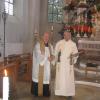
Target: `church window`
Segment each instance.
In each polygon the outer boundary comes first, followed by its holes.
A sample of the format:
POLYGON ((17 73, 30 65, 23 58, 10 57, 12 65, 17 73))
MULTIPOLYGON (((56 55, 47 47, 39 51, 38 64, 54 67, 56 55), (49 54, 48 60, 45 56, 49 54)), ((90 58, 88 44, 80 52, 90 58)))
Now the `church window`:
POLYGON ((63 4, 63 0, 48 0, 48 22, 50 22, 61 23, 63 18, 63 9, 62 11, 63 4))
POLYGON ((8 15, 13 15, 13 12, 14 0, 5 0, 5 9, 6 13, 10 14, 8 15))

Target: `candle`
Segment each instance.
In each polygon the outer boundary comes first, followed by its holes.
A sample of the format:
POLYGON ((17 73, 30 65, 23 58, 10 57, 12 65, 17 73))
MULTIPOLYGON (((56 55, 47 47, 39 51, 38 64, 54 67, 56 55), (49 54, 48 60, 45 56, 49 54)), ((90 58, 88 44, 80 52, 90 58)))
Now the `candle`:
POLYGON ((7 76, 7 71, 5 70, 4 69, 5 75, 3 78, 3 100, 8 100, 9 96, 9 78, 7 76))
POLYGON ((54 28, 52 24, 51 28, 52 32, 54 28))

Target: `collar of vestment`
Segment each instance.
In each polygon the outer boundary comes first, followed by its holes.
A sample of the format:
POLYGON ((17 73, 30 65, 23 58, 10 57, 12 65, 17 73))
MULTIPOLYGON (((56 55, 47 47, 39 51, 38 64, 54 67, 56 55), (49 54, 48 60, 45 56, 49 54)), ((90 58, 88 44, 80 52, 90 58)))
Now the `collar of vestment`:
POLYGON ((64 39, 65 42, 70 42, 71 40, 72 39, 66 40, 64 39))
POLYGON ((47 46, 48 48, 48 43, 44 43, 46 48, 47 46))
POLYGON ((45 44, 43 40, 41 40, 40 43, 40 49, 43 54, 45 51, 45 47, 49 47, 50 53, 51 55, 51 48, 50 43, 45 44))

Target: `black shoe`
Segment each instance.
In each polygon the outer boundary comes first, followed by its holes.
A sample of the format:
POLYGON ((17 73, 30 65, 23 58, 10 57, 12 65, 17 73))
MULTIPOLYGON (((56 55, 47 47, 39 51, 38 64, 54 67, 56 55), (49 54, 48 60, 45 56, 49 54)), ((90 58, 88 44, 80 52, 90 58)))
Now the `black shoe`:
POLYGON ((67 99, 68 100, 72 100, 73 99, 72 96, 68 96, 67 99))

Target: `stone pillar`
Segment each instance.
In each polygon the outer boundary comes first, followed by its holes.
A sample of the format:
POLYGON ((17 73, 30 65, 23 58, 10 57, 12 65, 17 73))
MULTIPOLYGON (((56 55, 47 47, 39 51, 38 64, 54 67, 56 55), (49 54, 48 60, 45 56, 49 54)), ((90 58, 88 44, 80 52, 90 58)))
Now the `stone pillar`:
POLYGON ((40 9, 41 7, 40 12, 40 34, 42 34, 46 31, 48 31, 48 12, 47 14, 48 10, 48 0, 40 0, 40 5, 41 3, 40 9))

